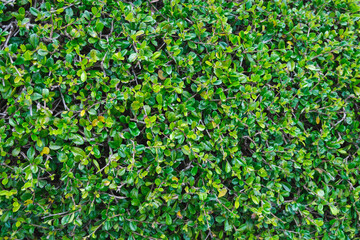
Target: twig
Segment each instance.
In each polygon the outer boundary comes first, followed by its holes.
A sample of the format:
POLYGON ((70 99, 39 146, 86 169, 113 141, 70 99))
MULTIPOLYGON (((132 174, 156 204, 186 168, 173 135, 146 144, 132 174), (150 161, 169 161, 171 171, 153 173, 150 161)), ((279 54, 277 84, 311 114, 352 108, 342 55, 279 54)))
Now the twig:
POLYGON ((69 109, 66 104, 62 93, 61 90, 62 89, 59 90, 62 100, 62 101, 66 110, 68 111, 69 109))
POLYGON ((343 109, 344 113, 343 118, 336 123, 333 127, 335 127, 343 121, 344 121, 346 117, 346 113, 344 107, 343 109))
POLYGON ((14 67, 19 76, 21 76, 20 72, 19 71, 14 64, 13 60, 9 52, 8 55, 12 64, 14 67))
POLYGON ((132 161, 131 166, 131 170, 132 172, 135 162, 135 154, 136 150, 134 141, 131 140, 133 146, 132 161))
POLYGON ((111 194, 102 192, 102 194, 105 194, 109 196, 113 197, 117 199, 126 199, 127 197, 122 196, 118 196, 111 194))
POLYGON ((129 120, 134 121, 138 123, 145 124, 146 124, 144 121, 138 120, 134 118, 129 120))
MULTIPOLYGON (((223 100, 219 99, 211 99, 208 101, 214 101, 214 102, 218 101, 218 102, 223 100)), ((233 99, 236 99, 236 97, 228 97, 228 99, 227 97, 225 101, 233 99)))
MULTIPOLYGON (((12 31, 11 31, 8 36, 3 46, 2 50, 4 50, 7 46, 8 42, 12 35, 12 31)), ((12 30, 13 27, 12 24, 10 25, 12 30)))
POLYGON ((9 4, 15 5, 13 4, 17 1, 13 0, 9 0, 9 1, 3 3, 4 5, 5 6, 9 4))
MULTIPOLYGON (((110 165, 112 161, 111 158, 113 156, 113 152, 111 147, 109 147, 110 152, 110 156, 107 158, 109 159, 107 164, 102 168, 97 171, 96 174, 103 171, 104 169, 110 165)), ((109 140, 108 138, 108 142, 109 144, 109 140)))
POLYGON ((148 1, 152 7, 153 8, 155 9, 157 13, 161 15, 164 19, 169 19, 167 18, 155 7, 153 3, 154 1, 155 0, 151 1, 148 0, 148 1))
POLYGON ((210 235, 211 240, 212 238, 213 240, 213 237, 211 229, 208 221, 207 218, 205 211, 204 209, 204 211, 205 219, 207 223, 207 226, 209 231, 207 237, 204 239, 207 240, 210 235))
MULTIPOLYGON (((62 215, 64 215, 70 212, 71 211, 65 211, 67 212, 63 212, 54 214, 50 214, 46 216, 42 217, 42 219, 44 219, 50 217, 62 215)), ((77 211, 79 211, 78 209, 77 211)))

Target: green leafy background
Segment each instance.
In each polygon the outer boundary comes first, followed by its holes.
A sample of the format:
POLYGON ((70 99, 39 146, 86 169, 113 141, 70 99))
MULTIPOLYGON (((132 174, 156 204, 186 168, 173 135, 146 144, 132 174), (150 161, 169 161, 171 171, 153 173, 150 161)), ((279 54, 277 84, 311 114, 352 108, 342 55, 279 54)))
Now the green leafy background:
POLYGON ((360 4, 354 0, 273 1, 179 0, 140 0, 132 2, 109 0, 18 0, 0 2, 0 239, 277 239, 359 239, 360 145, 359 133, 360 61, 360 4))

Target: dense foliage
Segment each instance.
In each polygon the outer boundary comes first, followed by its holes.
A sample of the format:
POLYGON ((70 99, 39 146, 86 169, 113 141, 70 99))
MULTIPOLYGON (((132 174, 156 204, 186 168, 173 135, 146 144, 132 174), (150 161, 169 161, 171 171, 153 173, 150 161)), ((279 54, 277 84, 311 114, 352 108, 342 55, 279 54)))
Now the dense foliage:
POLYGON ((273 1, 179 0, 141 0, 130 2, 111 0, 4 0, 0 7, 0 239, 293 239, 359 239, 360 205, 359 201, 360 185, 359 165, 360 161, 360 108, 360 5, 354 0, 273 1))

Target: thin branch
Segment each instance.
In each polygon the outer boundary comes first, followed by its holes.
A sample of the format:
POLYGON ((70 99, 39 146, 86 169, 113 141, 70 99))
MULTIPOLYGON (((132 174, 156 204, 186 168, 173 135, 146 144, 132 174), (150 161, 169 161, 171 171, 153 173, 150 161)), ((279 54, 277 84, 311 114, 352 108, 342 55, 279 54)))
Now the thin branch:
POLYGON ((113 197, 117 199, 125 199, 128 197, 121 196, 117 196, 112 194, 101 192, 103 194, 113 197))
POLYGON ((66 104, 64 98, 63 93, 62 95, 61 89, 59 90, 61 97, 62 101, 65 109, 68 111, 69 109, 66 104))
POLYGON ((17 68, 14 64, 12 57, 11 56, 9 52, 8 55, 12 64, 14 67, 19 76, 21 76, 21 74, 17 68))

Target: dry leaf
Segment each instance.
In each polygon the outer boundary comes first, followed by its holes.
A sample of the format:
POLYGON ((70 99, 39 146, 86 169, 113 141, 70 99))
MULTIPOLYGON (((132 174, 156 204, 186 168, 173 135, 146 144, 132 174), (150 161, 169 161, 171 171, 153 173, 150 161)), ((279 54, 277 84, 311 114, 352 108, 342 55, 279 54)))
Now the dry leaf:
POLYGON ((161 80, 165 80, 166 79, 163 75, 163 71, 161 70, 159 70, 158 73, 158 75, 161 80))

